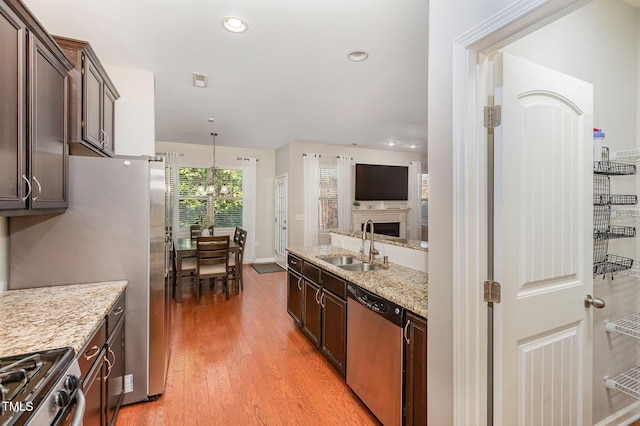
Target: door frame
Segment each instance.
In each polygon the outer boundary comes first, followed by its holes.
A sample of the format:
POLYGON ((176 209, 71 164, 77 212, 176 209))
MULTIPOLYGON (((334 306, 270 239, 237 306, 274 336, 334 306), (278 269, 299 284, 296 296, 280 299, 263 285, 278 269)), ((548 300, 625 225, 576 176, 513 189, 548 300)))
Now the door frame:
POLYGON ((489 73, 486 58, 500 48, 586 5, 593 0, 520 0, 454 41, 452 64, 452 108, 453 160, 453 277, 453 386, 454 426, 464 426, 469 424, 488 425, 487 398, 487 309, 483 299, 483 283, 487 278, 487 167, 487 135, 483 123, 483 108, 487 101, 487 88, 482 85, 489 73))
MULTIPOLYGON (((277 201, 277 187, 279 179, 284 179, 285 207, 285 215, 286 223, 289 224, 288 210, 288 173, 283 173, 274 177, 274 216, 278 214, 277 210, 278 206, 277 201)), ((278 244, 278 228, 274 222, 274 261, 282 266, 286 266, 286 253, 282 263, 278 262, 277 244, 278 244)), ((288 232, 289 230, 288 225, 285 234, 285 248, 288 244, 288 232)), ((277 216, 275 219, 277 220, 277 216)))

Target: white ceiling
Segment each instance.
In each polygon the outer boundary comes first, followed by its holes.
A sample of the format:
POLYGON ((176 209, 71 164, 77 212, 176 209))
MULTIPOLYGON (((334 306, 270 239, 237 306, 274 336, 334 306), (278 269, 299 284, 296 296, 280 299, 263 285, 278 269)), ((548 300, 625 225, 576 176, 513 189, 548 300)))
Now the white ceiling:
POLYGON ((393 149, 410 151, 409 144, 419 145, 414 151, 427 152, 427 82, 428 0, 108 0, 23 0, 50 33, 89 41, 104 64, 154 71, 156 80, 156 140, 209 144, 211 131, 219 132, 218 143, 225 146, 277 148, 293 140, 344 145, 359 144, 386 150, 388 140, 399 142, 393 149), (229 15, 240 16, 249 22, 249 30, 241 35, 223 31, 220 20, 229 15), (204 89, 192 87, 192 72, 209 74, 209 87, 204 89), (354 63, 347 60, 347 53, 363 49, 371 55, 367 61, 354 63), (206 120, 215 117, 213 126, 206 120))

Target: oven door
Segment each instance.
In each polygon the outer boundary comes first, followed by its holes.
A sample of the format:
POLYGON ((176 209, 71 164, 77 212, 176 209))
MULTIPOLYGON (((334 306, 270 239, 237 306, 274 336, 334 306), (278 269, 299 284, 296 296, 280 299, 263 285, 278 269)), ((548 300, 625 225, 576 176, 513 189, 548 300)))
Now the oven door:
POLYGON ((86 403, 84 395, 81 389, 77 389, 75 392, 71 401, 61 413, 53 424, 56 426, 81 426, 83 423, 83 419, 86 407, 86 403))

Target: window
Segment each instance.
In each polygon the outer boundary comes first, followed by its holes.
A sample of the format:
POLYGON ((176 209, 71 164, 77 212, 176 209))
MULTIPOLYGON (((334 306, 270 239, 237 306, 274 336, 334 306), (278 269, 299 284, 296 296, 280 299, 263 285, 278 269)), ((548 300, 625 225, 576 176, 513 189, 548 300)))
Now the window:
POLYGON ((243 207, 242 192, 242 170, 230 169, 215 169, 215 195, 203 195, 197 192, 199 186, 206 186, 211 177, 211 168, 182 167, 179 170, 179 183, 178 206, 179 226, 181 231, 186 232, 192 224, 198 223, 208 226, 212 225, 217 228, 225 228, 242 227, 242 211, 243 207))
POLYGON ((338 193, 337 168, 326 168, 320 167, 320 174, 319 207, 319 227, 320 231, 327 230, 333 230, 338 229, 338 193))
POLYGON ((424 173, 422 174, 421 207, 422 226, 428 226, 428 209, 429 187, 429 175, 424 173))

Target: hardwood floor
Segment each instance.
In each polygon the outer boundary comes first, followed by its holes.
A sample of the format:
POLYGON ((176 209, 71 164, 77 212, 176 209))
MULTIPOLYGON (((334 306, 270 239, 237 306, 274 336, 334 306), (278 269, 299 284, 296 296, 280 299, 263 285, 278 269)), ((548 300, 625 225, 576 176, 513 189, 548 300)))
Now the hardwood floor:
POLYGON ((122 407, 116 425, 239 425, 262 424, 307 425, 380 425, 375 418, 348 387, 344 380, 302 334, 286 311, 286 273, 257 274, 253 268, 246 265, 244 269, 244 291, 226 302, 224 294, 207 294, 197 306, 192 291, 187 290, 182 303, 173 303, 171 342, 172 349, 165 393, 156 401, 136 404, 122 407))

